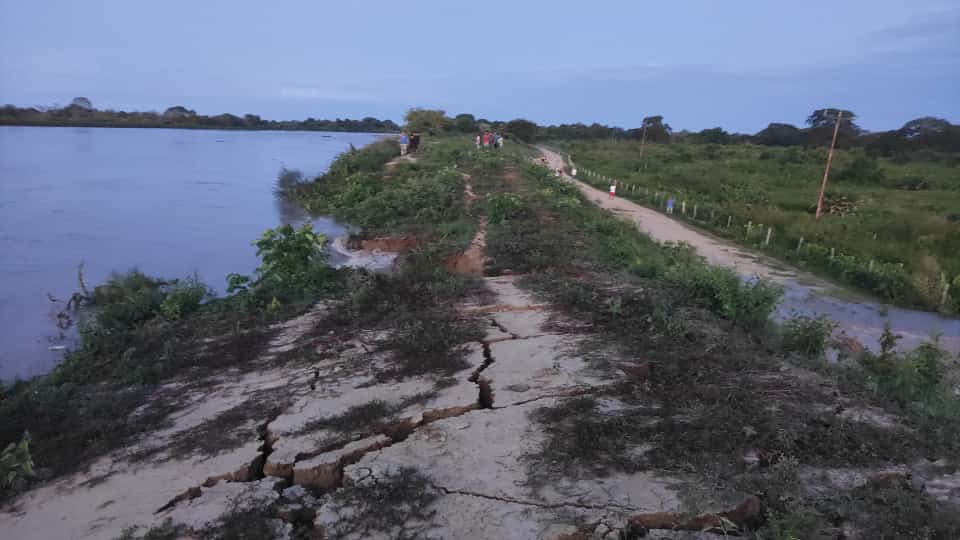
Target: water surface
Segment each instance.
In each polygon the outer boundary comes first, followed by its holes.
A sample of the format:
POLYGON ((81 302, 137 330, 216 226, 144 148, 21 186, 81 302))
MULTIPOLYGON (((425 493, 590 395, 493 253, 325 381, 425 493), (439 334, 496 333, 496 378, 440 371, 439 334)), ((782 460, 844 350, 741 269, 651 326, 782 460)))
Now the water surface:
MULTIPOLYGON (((56 313, 64 306, 49 299, 66 300, 77 288, 77 267, 82 261, 89 286, 102 282, 111 271, 137 267, 148 274, 169 277, 185 277, 195 272, 208 284, 222 291, 229 272, 250 273, 258 263, 251 243, 264 229, 307 219, 298 208, 275 199, 272 189, 280 167, 296 168, 311 176, 323 171, 335 156, 353 144, 358 147, 373 141, 378 135, 344 133, 85 128, 0 127, 0 379, 31 376, 49 370, 63 354, 49 349, 63 343, 56 325, 56 313)), ((313 219, 316 230, 333 235, 343 234, 344 228, 330 219, 313 219)))

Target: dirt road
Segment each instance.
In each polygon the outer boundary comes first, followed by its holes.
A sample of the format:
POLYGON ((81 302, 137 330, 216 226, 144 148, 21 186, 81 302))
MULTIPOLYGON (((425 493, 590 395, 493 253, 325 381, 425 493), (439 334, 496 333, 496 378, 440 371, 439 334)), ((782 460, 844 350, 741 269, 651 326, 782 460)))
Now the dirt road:
MULTIPOLYGON (((757 276, 773 281, 784 287, 785 295, 776 315, 779 320, 795 314, 827 315, 838 323, 838 330, 861 341, 865 345, 876 350, 885 322, 889 322, 895 332, 901 335, 900 348, 906 350, 912 349, 935 334, 940 334, 940 345, 954 355, 960 354, 960 320, 947 318, 928 312, 884 306, 877 302, 844 290, 824 280, 764 256, 755 254, 685 224, 666 215, 623 198, 610 198, 608 194, 565 174, 564 178, 575 183, 590 201, 636 224, 644 232, 659 242, 684 242, 691 246, 710 263, 732 267, 742 276, 747 278, 757 276)), ((552 169, 563 168, 564 162, 562 155, 547 148, 538 147, 552 169)))

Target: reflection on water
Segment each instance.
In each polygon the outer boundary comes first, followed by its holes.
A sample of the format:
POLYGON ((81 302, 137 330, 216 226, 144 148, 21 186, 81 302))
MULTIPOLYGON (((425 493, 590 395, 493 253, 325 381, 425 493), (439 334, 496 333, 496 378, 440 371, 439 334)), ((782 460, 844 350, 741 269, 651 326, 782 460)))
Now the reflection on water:
MULTIPOLYGON (((283 223, 300 224, 309 218, 298 207, 274 196, 273 188, 281 166, 302 170, 308 178, 323 171, 336 155, 353 145, 358 147, 373 141, 375 134, 327 134, 304 132, 235 132, 192 130, 0 127, 0 378, 24 377, 48 370, 63 354, 50 348, 63 344, 56 316, 77 286, 77 266, 83 261, 88 285, 100 283, 111 272, 137 267, 151 275, 182 278, 195 272, 209 285, 222 292, 226 273, 250 273, 258 264, 251 242, 265 230, 283 223)), ((313 218, 314 229, 333 238, 347 229, 328 218, 313 218)))

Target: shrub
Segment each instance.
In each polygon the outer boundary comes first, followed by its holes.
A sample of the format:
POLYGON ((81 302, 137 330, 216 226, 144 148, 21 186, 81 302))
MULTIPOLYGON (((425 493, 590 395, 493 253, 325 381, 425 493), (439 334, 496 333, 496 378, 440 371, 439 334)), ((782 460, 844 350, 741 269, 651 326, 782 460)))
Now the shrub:
POLYGON ((283 195, 290 193, 303 182, 304 176, 301 171, 294 169, 289 169, 282 167, 278 175, 274 188, 274 194, 283 195))
POLYGON ((238 274, 228 274, 228 293, 235 293, 246 307, 275 305, 281 302, 298 302, 310 299, 329 285, 335 272, 326 263, 327 255, 322 249, 325 239, 324 235, 314 233, 310 223, 306 223, 298 230, 288 224, 273 229, 268 229, 254 243, 261 261, 254 279, 238 274))
POLYGON ((812 359, 821 357, 824 353, 833 331, 837 324, 826 316, 813 317, 801 315, 795 315, 786 321, 783 325, 782 347, 785 352, 792 352, 800 354, 812 359))
POLYGON ((861 155, 856 157, 845 167, 840 168, 836 176, 836 180, 843 180, 856 183, 865 184, 879 184, 884 181, 885 175, 876 160, 861 155))
POLYGON ((488 219, 490 224, 499 224, 514 218, 523 212, 523 203, 519 196, 511 193, 491 193, 487 194, 485 202, 488 219))
POLYGON ((782 297, 782 289, 762 279, 755 279, 743 282, 733 269, 699 263, 687 263, 673 266, 667 277, 682 287, 689 295, 705 304, 708 309, 744 328, 757 328, 765 325, 770 315, 782 297))
POLYGON ((197 276, 182 281, 174 280, 166 291, 166 295, 159 307, 160 313, 168 320, 178 320, 182 317, 198 310, 202 303, 214 295, 207 286, 201 282, 197 276))
POLYGON ((9 443, 0 454, 0 501, 5 495, 15 493, 23 488, 29 478, 34 477, 33 462, 29 448, 29 436, 26 432, 18 443, 9 443))

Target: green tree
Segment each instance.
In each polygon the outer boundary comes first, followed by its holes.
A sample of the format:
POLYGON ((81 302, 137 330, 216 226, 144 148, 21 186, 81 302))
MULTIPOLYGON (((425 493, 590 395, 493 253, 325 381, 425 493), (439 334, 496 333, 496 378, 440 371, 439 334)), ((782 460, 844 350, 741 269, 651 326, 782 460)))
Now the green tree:
POLYGON ((457 115, 454 119, 454 125, 457 131, 464 133, 470 133, 477 130, 477 122, 475 118, 472 114, 463 113, 457 115))
POLYGON ((658 115, 643 118, 641 127, 628 130, 625 135, 629 138, 654 143, 670 143, 672 135, 672 129, 670 125, 663 122, 663 116, 658 115))
POLYGON ((806 122, 809 127, 807 131, 807 144, 814 146, 830 146, 838 113, 842 112, 837 142, 838 147, 848 148, 854 144, 863 131, 855 122, 857 115, 852 111, 835 108, 824 108, 813 111, 807 119, 806 122))
POLYGON ((952 125, 950 122, 944 119, 933 117, 923 117, 909 121, 902 126, 899 131, 907 138, 912 138, 920 136, 924 136, 939 135, 950 129, 952 125))
POLYGON ((71 102, 70 108, 71 107, 79 108, 85 110, 93 110, 93 105, 90 99, 83 97, 75 97, 71 102))
POLYGON ((445 111, 441 110, 436 110, 416 108, 412 108, 405 114, 405 120, 406 124, 405 129, 410 132, 424 132, 432 134, 436 134, 445 130, 450 124, 450 119, 445 116, 445 111))
POLYGON ((734 136, 719 127, 714 127, 716 128, 705 129, 693 135, 694 142, 709 144, 720 144, 724 145, 734 143, 734 136))
POLYGON ((535 141, 538 127, 536 123, 525 119, 515 119, 508 122, 505 126, 505 132, 511 135, 517 139, 524 142, 531 143, 535 141))
POLYGON ((784 123, 770 123, 767 127, 756 134, 754 138, 758 144, 770 146, 787 146, 802 145, 805 139, 803 131, 793 125, 784 123))

